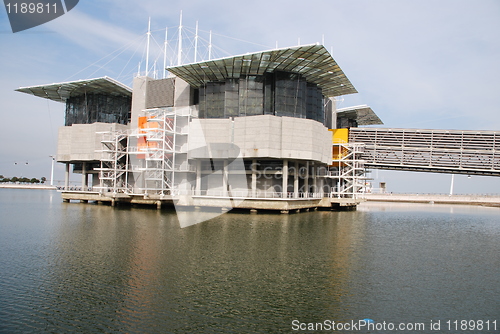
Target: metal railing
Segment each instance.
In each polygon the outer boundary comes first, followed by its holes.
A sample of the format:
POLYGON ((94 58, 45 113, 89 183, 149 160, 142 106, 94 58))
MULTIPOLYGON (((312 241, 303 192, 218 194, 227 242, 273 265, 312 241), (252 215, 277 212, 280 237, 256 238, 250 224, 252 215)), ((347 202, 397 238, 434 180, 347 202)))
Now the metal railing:
POLYGON ((362 157, 366 162, 367 167, 378 169, 395 169, 400 170, 485 175, 500 176, 500 131, 472 131, 450 130, 363 128, 351 128, 349 132, 349 140, 356 143, 364 143, 366 147, 362 157))

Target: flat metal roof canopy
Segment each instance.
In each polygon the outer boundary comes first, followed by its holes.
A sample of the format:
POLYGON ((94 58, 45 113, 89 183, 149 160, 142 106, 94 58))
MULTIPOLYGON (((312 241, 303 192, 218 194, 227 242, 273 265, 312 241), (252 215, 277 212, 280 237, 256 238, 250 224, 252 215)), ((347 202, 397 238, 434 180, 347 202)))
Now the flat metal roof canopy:
POLYGON ((194 63, 179 66, 167 67, 169 71, 187 82, 192 86, 198 88, 208 82, 221 81, 230 78, 237 78, 248 75, 263 75, 267 72, 282 71, 297 73, 305 77, 308 82, 316 84, 321 88, 324 96, 329 97, 358 93, 355 88, 323 45, 309 45, 285 48, 242 55, 194 63))
POLYGON ((383 124, 382 120, 381 120, 369 106, 365 105, 359 105, 361 106, 356 106, 338 109, 336 112, 338 117, 345 117, 349 119, 353 119, 357 121, 358 125, 376 125, 383 124))
POLYGON ((68 82, 18 88, 16 91, 34 95, 38 97, 44 98, 59 102, 65 102, 69 97, 82 95, 86 93, 99 93, 113 95, 132 96, 132 89, 125 85, 109 77, 103 77, 91 79, 68 82))

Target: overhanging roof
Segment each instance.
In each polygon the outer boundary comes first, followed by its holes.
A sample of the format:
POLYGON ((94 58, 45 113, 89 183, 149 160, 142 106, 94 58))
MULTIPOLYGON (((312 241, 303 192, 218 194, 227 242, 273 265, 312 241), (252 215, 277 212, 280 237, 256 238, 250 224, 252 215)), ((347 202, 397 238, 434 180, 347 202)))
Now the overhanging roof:
POLYGON ((60 83, 56 83, 47 85, 43 85, 17 88, 16 91, 17 91, 60 102, 65 102, 69 97, 81 95, 87 93, 99 93, 113 95, 132 96, 132 89, 125 85, 109 77, 98 78, 60 83))
POLYGON ((323 95, 330 97, 358 93, 354 87, 323 45, 311 45, 292 47, 272 50, 212 60, 171 67, 168 70, 187 82, 192 86, 197 88, 209 82, 222 81, 228 78, 239 78, 246 75, 262 75, 267 72, 282 71, 298 73, 304 76, 308 82, 315 83, 322 89, 323 95))
POLYGON ((361 106, 356 106, 339 109, 336 112, 338 117, 345 117, 349 119, 353 119, 357 121, 358 125, 371 125, 384 124, 381 120, 369 106, 365 105, 359 105, 361 106))

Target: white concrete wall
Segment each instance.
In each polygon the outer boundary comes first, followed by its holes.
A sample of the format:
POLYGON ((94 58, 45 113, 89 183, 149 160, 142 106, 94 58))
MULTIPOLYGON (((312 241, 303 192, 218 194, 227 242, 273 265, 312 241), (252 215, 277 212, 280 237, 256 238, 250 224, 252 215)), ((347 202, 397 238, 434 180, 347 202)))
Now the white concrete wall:
POLYGON ((232 143, 232 121, 229 119, 193 119, 190 125, 188 144, 190 152, 189 153, 189 158, 205 159, 212 158, 226 159, 234 156, 231 143, 232 143))
POLYGON ((133 81, 133 90, 131 106, 131 128, 134 129, 138 127, 138 118, 146 107, 147 82, 154 79, 142 76, 140 77, 135 77, 133 81))
POLYGON ((174 106, 179 107, 183 107, 192 105, 191 100, 191 88, 189 84, 185 81, 178 77, 176 77, 175 80, 174 102, 174 106))
POLYGON ((57 156, 57 161, 61 162, 80 161, 93 161, 101 159, 102 154, 95 151, 102 150, 101 140, 102 136, 97 133, 100 132, 120 130, 122 131, 127 130, 128 126, 115 123, 94 123, 92 124, 76 124, 59 128, 57 156))
MULTIPOLYGON (((240 157, 247 158, 267 158, 312 160, 330 164, 331 158, 331 132, 320 123, 312 120, 287 117, 280 117, 269 115, 260 115, 258 116, 236 117, 233 121, 229 119, 203 119, 195 120, 190 130, 189 146, 191 150, 213 144, 223 143, 237 145, 241 151, 240 157)), ((201 151, 191 151, 190 158, 210 158, 201 151)), ((211 158, 219 158, 212 154, 211 158)))

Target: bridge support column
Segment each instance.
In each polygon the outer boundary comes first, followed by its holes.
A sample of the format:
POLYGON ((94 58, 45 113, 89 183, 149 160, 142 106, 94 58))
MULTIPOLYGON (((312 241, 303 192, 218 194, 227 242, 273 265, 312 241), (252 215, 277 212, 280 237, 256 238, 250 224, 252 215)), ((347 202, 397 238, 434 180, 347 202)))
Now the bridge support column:
POLYGON ((287 198, 288 186, 288 160, 286 159, 283 160, 283 164, 282 177, 283 177, 282 182, 282 190, 283 198, 287 198))
POLYGON ((251 171, 252 170, 251 189, 251 195, 252 197, 256 197, 257 187, 257 173, 256 175, 257 169, 257 161, 258 160, 254 159, 252 161, 251 171))
POLYGON ((317 168, 313 161, 312 169, 313 185, 313 189, 314 193, 319 193, 317 180, 317 168))
POLYGON ((68 190, 69 186, 69 178, 70 168, 70 164, 71 163, 67 162, 65 164, 65 182, 64 189, 67 190, 68 190))
POLYGON ((306 161, 305 173, 304 180, 304 193, 306 193, 306 197, 308 197, 309 189, 309 161, 306 161))
POLYGON ((82 164, 82 191, 86 191, 88 186, 87 169, 87 164, 88 163, 84 162, 82 164))
POLYGON ((97 173, 93 173, 95 174, 92 174, 92 187, 97 186, 99 183, 99 175, 97 173))
POLYGON ((195 195, 201 195, 201 160, 196 160, 196 178, 195 191, 195 195))
POLYGON ((223 165, 223 196, 228 196, 228 161, 226 160, 224 160, 223 165))
POLYGON ((294 175, 294 198, 298 198, 299 196, 299 165, 298 161, 295 162, 294 175))

